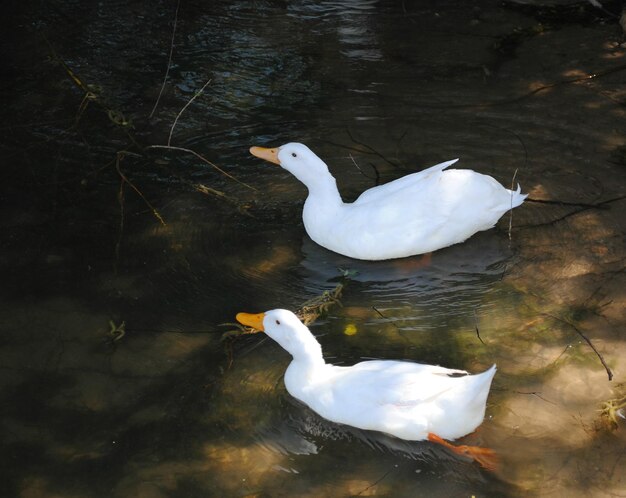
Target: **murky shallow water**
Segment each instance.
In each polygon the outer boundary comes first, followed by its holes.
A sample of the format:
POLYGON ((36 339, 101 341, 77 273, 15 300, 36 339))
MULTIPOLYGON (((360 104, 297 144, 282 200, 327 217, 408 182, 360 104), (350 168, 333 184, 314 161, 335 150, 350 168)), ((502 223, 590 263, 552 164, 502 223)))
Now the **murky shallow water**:
POLYGON ((626 494, 624 421, 614 431, 598 411, 602 402, 624 395, 624 141, 624 50, 617 22, 589 14, 583 23, 570 9, 550 18, 550 10, 527 10, 481 2, 469 8, 450 3, 306 2, 180 2, 170 77, 153 118, 148 117, 158 96, 167 61, 176 3, 72 2, 14 7, 13 24, 5 33, 5 67, 14 77, 4 81, 2 262, 1 363, 3 496, 520 496, 618 496, 626 494), (289 357, 269 339, 248 336, 221 341, 236 312, 296 307, 335 286, 343 269, 357 271, 345 287, 341 304, 312 326, 330 361, 349 365, 363 358, 402 358, 477 371, 498 363, 485 423, 468 441, 495 448, 503 462, 494 475, 426 443, 409 443, 328 423, 289 397, 281 381, 289 357), (508 186, 514 175, 532 198, 559 201, 563 204, 528 203, 514 212, 510 240, 507 217, 495 229, 433 255, 430 263, 419 258, 377 263, 354 262, 318 247, 304 235, 299 213, 305 189, 286 173, 248 156, 249 144, 279 144, 294 140, 306 142, 330 164, 345 198, 352 199, 364 188, 440 161, 461 156, 460 166, 490 174, 508 186), (135 147, 167 143, 173 121, 198 89, 210 78, 211 84, 180 116, 170 143, 196 151, 256 191, 230 180, 188 153, 135 147), (96 95, 85 101, 58 58, 96 95), (590 339, 615 375, 612 381, 581 333, 590 339), (596 78, 555 85, 520 99, 538 87, 593 74, 596 78), (114 342, 112 328, 125 322, 125 336, 114 342), (116 126, 122 112, 135 128, 116 126), (203 195, 199 184, 224 194, 203 195), (117 165, 116 151, 130 151, 117 165))

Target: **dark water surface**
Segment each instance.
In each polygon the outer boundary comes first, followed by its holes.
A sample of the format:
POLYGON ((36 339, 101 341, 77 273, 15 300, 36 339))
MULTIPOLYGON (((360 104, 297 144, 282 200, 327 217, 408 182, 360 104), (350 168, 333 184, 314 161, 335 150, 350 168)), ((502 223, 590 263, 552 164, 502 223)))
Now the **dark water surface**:
POLYGON ((615 3, 603 3, 608 13, 581 1, 518 5, 514 2, 252 1, 157 1, 99 1, 11 2, 2 22, 1 226, 0 377, 0 495, 22 497, 391 496, 626 496, 626 427, 618 409, 626 393, 625 279, 626 50, 615 3), (466 441, 494 448, 502 460, 494 474, 428 443, 413 443, 329 423, 290 398, 281 381, 289 356, 268 338, 249 336, 221 339, 236 312, 297 307, 335 287, 340 280, 346 283, 341 302, 313 325, 329 361, 349 365, 364 358, 405 359, 479 371, 496 362, 498 367, 483 426, 466 441), (300 213, 306 189, 285 171, 248 155, 250 145, 278 145, 291 141, 305 142, 328 163, 346 200, 353 199, 365 188, 458 156, 459 166, 492 175, 506 186, 518 181, 531 199, 492 229, 426 258, 372 263, 351 260, 318 247, 304 233, 300 213), (149 147, 169 144, 180 150, 149 147))

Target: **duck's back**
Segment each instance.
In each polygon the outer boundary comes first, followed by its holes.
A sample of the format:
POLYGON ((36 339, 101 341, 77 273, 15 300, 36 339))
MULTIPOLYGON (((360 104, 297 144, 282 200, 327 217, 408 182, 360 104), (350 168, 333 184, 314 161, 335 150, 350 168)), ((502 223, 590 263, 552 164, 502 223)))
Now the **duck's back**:
POLYGON ((332 421, 370 430, 382 431, 407 440, 425 440, 429 432, 437 433, 443 437, 453 439, 472 431, 483 419, 485 402, 494 370, 470 377, 467 372, 401 361, 366 361, 351 367, 328 366, 328 373, 320 382, 307 387, 307 394, 301 397, 293 393, 323 417, 332 421))
POLYGON ((385 184, 370 188, 362 193, 354 202, 355 205, 382 200, 386 199, 398 192, 407 189, 412 189, 416 193, 428 187, 430 182, 436 182, 445 168, 447 168, 458 161, 458 159, 454 159, 430 167, 424 170, 404 176, 385 184))
POLYGON ((359 259, 378 260, 397 258, 430 252, 464 241, 476 232, 491 228, 507 210, 518 205, 524 197, 505 189, 494 178, 468 170, 444 170, 446 163, 417 174, 414 179, 412 175, 364 192, 353 204, 345 204, 331 217, 324 218, 314 216, 318 210, 309 205, 304 219, 308 234, 319 244, 342 254, 359 259))

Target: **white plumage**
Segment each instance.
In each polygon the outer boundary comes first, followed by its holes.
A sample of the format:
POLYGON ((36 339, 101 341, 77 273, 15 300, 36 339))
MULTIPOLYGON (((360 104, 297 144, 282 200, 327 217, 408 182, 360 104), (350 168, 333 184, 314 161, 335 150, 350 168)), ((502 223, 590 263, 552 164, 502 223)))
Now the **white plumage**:
POLYGON ((335 179, 330 173, 326 164, 303 144, 289 143, 280 147, 271 149, 256 147, 250 148, 251 154, 277 164, 289 171, 307 187, 309 192, 303 211, 303 219, 306 231, 313 240, 322 246, 349 257, 366 260, 380 260, 398 258, 431 252, 463 241, 477 232, 491 228, 505 212, 521 204, 527 196, 520 193, 519 185, 516 191, 508 190, 491 177, 469 170, 446 169, 458 160, 448 161, 365 191, 352 203, 343 203, 335 179))
POLYGON ((483 421, 487 396, 496 370, 495 365, 483 373, 471 375, 464 371, 404 361, 372 360, 346 367, 327 364, 323 359, 321 346, 306 326, 291 311, 276 309, 265 313, 255 314, 239 313, 236 318, 240 323, 264 331, 294 357, 285 373, 285 385, 289 393, 328 420, 363 429, 379 431, 407 440, 434 440, 431 435, 446 439, 457 439, 475 430, 483 421))

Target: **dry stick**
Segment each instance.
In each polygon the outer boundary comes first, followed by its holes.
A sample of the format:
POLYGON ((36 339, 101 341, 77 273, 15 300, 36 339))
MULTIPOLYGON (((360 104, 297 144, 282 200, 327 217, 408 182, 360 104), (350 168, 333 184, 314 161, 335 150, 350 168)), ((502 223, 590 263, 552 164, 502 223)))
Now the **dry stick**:
POLYGON ((142 199, 151 210, 153 214, 159 221, 163 226, 167 226, 166 225, 165 221, 159 213, 145 197, 141 191, 123 174, 121 170, 120 165, 121 158, 123 158, 125 154, 124 152, 118 152, 116 164, 116 169, 123 182, 127 183, 142 199))
POLYGON ((608 380, 611 381, 613 377, 613 374, 610 368, 606 363, 601 353, 597 350, 593 344, 578 327, 570 321, 548 313, 543 313, 543 315, 548 316, 560 322, 568 325, 571 327, 583 338, 596 354, 604 367, 608 375, 608 380))
POLYGON ((379 174, 376 168, 372 165, 373 168, 376 174, 376 175, 375 179, 366 174, 357 163, 353 157, 350 153, 348 155, 354 165, 361 174, 367 178, 375 181, 375 185, 378 185, 379 181, 379 174))
POLYGON ((540 87, 514 98, 491 102, 490 103, 478 104, 478 106, 485 107, 499 105, 504 105, 521 101, 538 93, 558 86, 596 79, 613 73, 621 71, 626 69, 626 63, 612 68, 597 72, 580 77, 562 81, 558 81, 550 84, 544 85, 540 87))
POLYGON ((519 102, 535 95, 543 91, 563 85, 572 84, 596 79, 621 71, 626 70, 626 63, 603 71, 599 71, 588 75, 567 80, 559 81, 545 85, 515 97, 502 99, 489 102, 448 104, 438 104, 422 103, 418 104, 412 103, 412 106, 424 109, 458 109, 479 107, 488 107, 513 104, 519 102))
POLYGON ((473 310, 474 319, 475 329, 477 337, 482 344, 485 345, 486 345, 482 339, 480 335, 478 324, 478 320, 476 312, 476 310, 473 310))
MULTIPOLYGON (((546 222, 535 224, 518 225, 516 229, 533 228, 549 225, 553 225, 571 216, 577 215, 590 209, 608 209, 603 206, 611 203, 625 199, 626 199, 626 195, 622 195, 617 197, 606 200, 596 204, 580 204, 581 208, 566 214, 558 218, 546 222)), ((553 204, 559 204, 576 206, 576 203, 563 203, 555 201, 543 201, 530 199, 531 202, 537 202, 553 204)))
POLYGON ((238 212, 244 215, 252 218, 256 218, 256 216, 248 212, 248 206, 244 203, 238 201, 229 197, 225 193, 218 190, 212 188, 200 183, 187 182, 183 181, 197 191, 205 195, 212 195, 215 197, 233 205, 237 208, 238 212))
POLYGON ((234 181, 252 190, 256 191, 257 189, 239 180, 225 171, 220 168, 216 165, 193 150, 181 147, 172 146, 168 145, 151 145, 145 148, 150 149, 166 149, 184 152, 189 153, 193 155, 199 159, 234 181))
POLYGON ((397 331, 403 335, 400 330, 399 326, 389 318, 382 313, 376 306, 372 306, 372 308, 379 316, 385 320, 387 320, 397 331))
MULTIPOLYGON (((221 173, 235 181, 253 190, 257 190, 252 187, 238 180, 234 177, 223 170, 213 163, 194 151, 190 149, 180 147, 172 146, 171 141, 174 130, 181 115, 198 96, 202 94, 206 87, 213 81, 210 78, 202 87, 199 91, 195 93, 192 97, 182 108, 177 115, 171 127, 168 138, 167 144, 166 146, 156 145, 149 146, 148 148, 163 148, 181 151, 190 153, 209 165, 216 169, 221 173)), ((205 187, 203 188, 206 190, 212 190, 205 187)))
POLYGON ((516 391, 512 391, 518 394, 528 395, 532 395, 546 402, 550 403, 554 405, 558 404, 554 402, 547 399, 542 396, 540 392, 533 391, 533 392, 516 391))
POLYGON ((512 224, 513 212, 513 202, 514 184, 518 169, 516 169, 513 176, 511 184, 511 194, 510 198, 511 202, 510 207, 510 216, 509 221, 508 236, 510 243, 511 241, 512 224))
POLYGON ((152 118, 160 101, 162 95, 167 81, 171 65, 172 58, 173 54, 175 34, 176 33, 177 21, 180 4, 180 0, 178 0, 176 8, 171 39, 169 55, 166 72, 164 78, 161 88, 154 106, 148 118, 152 118))
MULTIPOLYGON (((120 188, 118 194, 118 201, 120 205, 120 219, 118 239, 115 246, 115 262, 114 267, 115 273, 117 273, 120 251, 121 244, 124 228, 124 189, 125 181, 121 178, 120 184, 120 188)), ((119 172, 119 164, 120 158, 118 154, 116 165, 119 172)))
POLYGON ((346 131, 351 140, 358 145, 366 148, 386 162, 392 166, 396 168, 400 166, 397 163, 393 162, 385 157, 385 156, 369 145, 362 142, 356 140, 348 128, 346 128, 346 131))
POLYGON ((387 317, 374 306, 372 306, 372 308, 380 317, 384 319, 388 319, 387 317))
POLYGON ((385 479, 389 474, 395 470, 395 467, 388 469, 381 477, 380 477, 357 493, 356 494, 355 496, 360 496, 367 492, 372 488, 373 488, 385 479))
POLYGON ((212 79, 209 79, 198 92, 196 92, 192 98, 186 103, 177 115, 172 125, 168 138, 167 145, 170 146, 171 144, 171 139, 176 125, 179 119, 182 114, 197 97, 202 94, 204 90, 210 83, 212 79))
POLYGON ((611 207, 604 204, 608 202, 613 202, 625 198, 626 196, 622 196, 613 199, 594 204, 593 203, 573 202, 564 201, 556 200, 542 199, 538 199, 527 197, 525 202, 530 202, 532 203, 543 204, 565 206, 570 206, 595 209, 603 209, 607 210, 611 207))
POLYGON ((131 142, 139 149, 141 148, 129 130, 125 119, 120 120, 116 120, 115 116, 122 116, 121 112, 116 111, 101 101, 100 97, 90 89, 90 85, 83 82, 79 77, 57 53, 45 36, 44 38, 52 53, 53 58, 64 68, 67 74, 76 86, 84 92, 84 96, 80 104, 74 124, 70 129, 77 126, 82 115, 87 108, 89 102, 93 102, 105 111, 109 119, 115 124, 123 129, 131 142))

